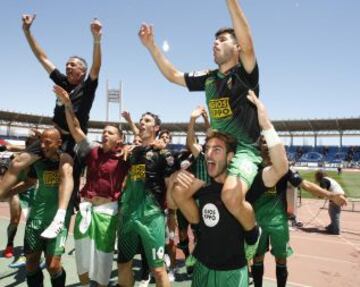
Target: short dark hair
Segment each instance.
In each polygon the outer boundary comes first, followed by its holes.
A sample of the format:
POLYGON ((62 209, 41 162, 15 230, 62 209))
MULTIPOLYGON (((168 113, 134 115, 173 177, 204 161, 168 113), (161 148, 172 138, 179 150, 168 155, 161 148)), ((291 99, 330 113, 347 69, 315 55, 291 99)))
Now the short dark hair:
POLYGON ((227 133, 221 132, 217 130, 213 129, 211 129, 207 132, 207 136, 205 142, 205 146, 208 142, 208 141, 214 138, 220 139, 221 140, 225 143, 226 149, 226 153, 233 152, 235 153, 236 152, 237 142, 235 138, 229 134, 227 133))
POLYGON ((215 38, 217 38, 221 35, 226 33, 230 34, 233 39, 237 42, 237 40, 234 29, 231 27, 223 27, 219 29, 215 34, 215 38))
POLYGON ((150 112, 146 112, 141 115, 141 120, 144 116, 148 115, 152 117, 155 121, 155 125, 161 126, 159 125, 161 125, 161 121, 159 117, 157 117, 159 116, 150 112))
POLYGON ((159 134, 159 138, 164 134, 168 134, 171 141, 172 137, 171 132, 167 129, 163 129, 161 130, 160 130, 159 134))
POLYGON ((82 64, 85 72, 87 71, 88 67, 87 61, 83 58, 79 56, 75 55, 73 56, 71 56, 70 59, 75 59, 79 60, 82 64))
POLYGON ((322 170, 318 170, 317 172, 316 170, 315 176, 315 180, 319 182, 326 176, 328 175, 322 170))
POLYGON ((117 130, 118 134, 121 136, 123 135, 123 131, 120 129, 119 125, 114 124, 110 123, 111 124, 106 124, 104 127, 104 128, 108 126, 113 127, 117 130))

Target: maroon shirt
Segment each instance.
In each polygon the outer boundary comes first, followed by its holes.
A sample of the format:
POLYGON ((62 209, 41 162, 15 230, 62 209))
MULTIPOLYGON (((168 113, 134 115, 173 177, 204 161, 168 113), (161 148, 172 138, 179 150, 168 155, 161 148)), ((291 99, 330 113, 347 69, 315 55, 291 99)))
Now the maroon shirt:
POLYGON ((119 150, 114 151, 104 152, 100 146, 92 149, 86 158, 87 172, 87 178, 86 183, 81 192, 81 196, 91 199, 95 196, 107 198, 113 201, 118 200, 121 195, 124 179, 127 174, 129 168, 129 164, 123 160, 123 156, 118 156, 119 150))

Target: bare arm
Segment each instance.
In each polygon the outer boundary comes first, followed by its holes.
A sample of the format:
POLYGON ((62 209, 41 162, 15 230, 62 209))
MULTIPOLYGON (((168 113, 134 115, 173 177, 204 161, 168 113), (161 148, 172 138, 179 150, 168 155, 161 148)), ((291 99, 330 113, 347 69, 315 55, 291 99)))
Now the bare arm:
POLYGON ((15 195, 26 191, 31 187, 37 184, 37 179, 35 178, 27 178, 26 180, 19 183, 14 187, 13 187, 7 195, 8 199, 9 198, 15 195))
POLYGON ((155 42, 154 38, 153 27, 147 24, 142 24, 138 34, 141 41, 143 45, 147 48, 156 64, 163 75, 171 82, 182 86, 186 86, 184 77, 184 73, 176 69, 173 65, 165 56, 155 42))
MULTIPOLYGON (((269 187, 273 187, 277 183, 281 177, 285 175, 288 170, 288 161, 286 156, 286 152, 283 144, 279 141, 275 146, 269 147, 269 154, 271 162, 271 165, 264 168, 262 177, 264 182, 265 186, 269 187)), ((268 117, 266 109, 262 102, 258 99, 253 91, 249 90, 248 98, 257 108, 258 117, 260 128, 264 131, 274 129, 273 125, 268 117)))
POLYGON ((173 188, 174 190, 175 182, 175 173, 173 173, 166 181, 166 188, 167 186, 166 197, 167 207, 170 209, 176 210, 178 208, 173 198, 172 193, 173 188))
POLYGON ((30 30, 30 28, 32 24, 36 17, 36 15, 24 15, 22 16, 23 26, 23 30, 28 43, 33 53, 38 60, 44 68, 48 73, 49 74, 56 68, 54 64, 49 60, 44 50, 43 50, 35 39, 30 30))
POLYGON ((203 106, 199 106, 192 112, 191 117, 188 126, 188 128, 186 140, 186 144, 187 146, 190 150, 194 157, 197 157, 201 151, 201 147, 196 141, 195 131, 194 127, 195 127, 196 120, 206 112, 205 108, 203 106))
POLYGON ((130 113, 127 111, 123 111, 121 115, 122 115, 122 116, 126 121, 130 127, 135 137, 136 136, 140 134, 138 133, 140 133, 138 128, 132 120, 130 113))
POLYGON ((253 41, 249 24, 237 0, 226 0, 228 8, 231 18, 236 37, 240 47, 240 59, 245 69, 250 74, 255 67, 256 59, 253 41))
POLYGON ((10 152, 20 152, 25 150, 25 146, 23 145, 17 145, 9 143, 8 143, 4 146, 6 146, 6 150, 10 152))
POLYGON ((100 21, 95 18, 92 22, 90 26, 94 41, 93 52, 93 60, 92 65, 90 70, 90 74, 89 74, 91 79, 94 80, 98 78, 101 66, 101 43, 102 29, 102 25, 100 21))
POLYGON ((60 175, 59 196, 59 209, 64 209, 66 210, 68 206, 74 186, 73 171, 73 161, 70 155, 66 153, 61 154, 59 170, 60 175))
POLYGON ((303 180, 299 186, 312 194, 316 196, 323 197, 327 198, 327 199, 331 200, 339 206, 347 205, 347 201, 345 197, 341 194, 335 194, 326 190, 315 184, 309 181, 305 180, 303 180))
POLYGON ((80 124, 77 118, 73 109, 71 101, 67 92, 61 87, 57 85, 55 85, 53 89, 54 92, 65 106, 65 113, 67 122, 70 132, 76 143, 83 141, 86 137, 85 133, 81 130, 80 124))
POLYGON ((209 120, 209 116, 205 108, 204 109, 202 115, 202 116, 204 120, 205 129, 206 131, 211 128, 210 122, 209 120))
POLYGON ((189 222, 193 224, 196 224, 200 222, 200 218, 199 209, 193 197, 193 196, 200 188, 204 186, 204 182, 196 178, 190 173, 186 171, 182 170, 175 173, 174 178, 174 187, 171 192, 172 193, 172 197, 175 203, 189 222))

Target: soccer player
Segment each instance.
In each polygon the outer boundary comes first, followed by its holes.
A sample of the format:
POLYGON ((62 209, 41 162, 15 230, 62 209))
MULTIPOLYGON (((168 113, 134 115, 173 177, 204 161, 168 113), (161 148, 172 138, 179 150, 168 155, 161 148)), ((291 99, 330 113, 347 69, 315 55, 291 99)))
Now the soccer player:
POLYGON ((132 270, 132 260, 142 244, 149 265, 155 279, 157 286, 170 286, 169 280, 163 260, 164 256, 165 240, 165 222, 164 207, 166 186, 165 185, 165 179, 173 172, 174 160, 173 156, 165 149, 158 150, 151 145, 155 140, 160 128, 160 120, 157 115, 148 112, 142 115, 140 122, 140 135, 142 139, 142 145, 134 148, 130 157, 131 168, 125 186, 121 201, 120 220, 118 235, 118 264, 119 269, 118 284, 123 287, 133 286, 134 282, 132 270))
MULTIPOLYGON (((204 182, 194 178, 191 174, 185 171, 178 173, 175 179, 178 183, 172 194, 175 202, 191 223, 199 223, 199 237, 193 253, 197 260, 195 265, 192 283, 192 287, 203 286, 248 286, 248 277, 247 262, 244 250, 244 241, 246 234, 239 223, 227 209, 221 198, 222 189, 227 173, 227 167, 230 163, 235 153, 237 144, 234 138, 221 132, 215 131, 209 133, 206 140, 205 155, 208 174, 213 180, 211 185, 204 185, 204 182), (194 202, 193 193, 199 201, 199 206, 194 202)), ((286 172, 288 167, 285 150, 268 118, 264 107, 251 90, 248 99, 257 107, 259 122, 264 134, 273 144, 270 148, 272 164, 261 171, 262 176, 268 185, 274 185, 286 172)))
POLYGON ((286 286, 288 274, 287 263, 287 258, 294 252, 289 245, 289 234, 288 219, 286 211, 286 193, 288 188, 288 184, 295 187, 300 187, 310 192, 315 195, 325 197, 330 197, 340 205, 347 203, 345 198, 333 195, 329 192, 320 188, 315 184, 302 179, 298 174, 289 169, 283 177, 279 178, 277 182, 270 182, 266 180, 264 171, 273 165, 274 158, 271 154, 273 150, 280 142, 279 138, 272 136, 266 136, 265 132, 265 137, 260 138, 260 148, 263 160, 263 168, 260 168, 258 175, 255 178, 250 190, 247 195, 247 200, 253 204, 256 216, 256 219, 262 230, 256 254, 253 259, 252 274, 255 287, 261 287, 263 282, 264 265, 263 264, 265 253, 269 250, 271 244, 271 252, 275 258, 277 286, 282 287, 286 286))
POLYGON ((143 44, 149 51, 153 59, 164 76, 170 81, 181 86, 185 86, 191 91, 206 91, 206 100, 209 110, 212 128, 220 130, 230 134, 237 140, 238 144, 236 153, 229 167, 228 172, 221 195, 222 200, 229 211, 242 225, 248 234, 246 242, 248 247, 247 251, 251 257, 255 252, 259 232, 256 225, 254 213, 251 206, 245 199, 245 195, 250 187, 257 172, 261 159, 255 145, 260 132, 255 108, 246 98, 249 89, 254 90, 258 95, 259 87, 259 75, 253 42, 248 22, 237 0, 225 0, 232 20, 233 28, 220 29, 215 35, 215 41, 213 47, 214 62, 219 66, 217 70, 189 73, 184 73, 176 69, 163 54, 154 41, 153 28, 146 24, 141 25, 139 36, 143 44))
MULTIPOLYGON (((17 232, 18 226, 22 213, 27 220, 35 194, 35 187, 37 180, 33 178, 28 177, 27 175, 30 171, 31 167, 21 171, 17 179, 17 184, 13 187, 8 195, 9 196, 10 218, 10 222, 8 226, 7 231, 8 240, 6 248, 4 251, 4 257, 8 258, 14 256, 14 251, 13 244, 15 236, 17 232)), ((22 151, 36 140, 37 140, 38 135, 35 134, 27 138, 25 142, 25 146, 21 145, 7 144, 2 148, 5 150, 11 152, 20 152, 22 151)), ((26 259, 24 255, 22 249, 22 254, 15 262, 11 263, 10 267, 20 267, 25 265, 26 259)), ((1 167, 1 178, 8 167, 9 163, 1 167)), ((14 155, 13 154, 10 158, 11 161, 13 159, 14 155)))
POLYGON ((74 230, 76 263, 81 286, 89 286, 90 279, 97 282, 98 286, 107 286, 111 275, 114 247, 118 222, 118 201, 121 195, 124 179, 127 174, 129 165, 125 160, 125 152, 123 146, 123 135, 119 127, 108 125, 104 127, 102 135, 102 142, 101 146, 93 146, 87 139, 85 134, 82 130, 73 108, 69 95, 64 89, 59 86, 54 86, 54 91, 58 96, 65 107, 66 114, 66 118, 70 131, 77 144, 77 151, 78 157, 84 159, 87 169, 86 183, 81 192, 82 201, 80 204, 80 209, 76 216, 74 230))
MULTIPOLYGON (((50 60, 45 52, 35 39, 30 29, 36 17, 35 15, 22 15, 23 29, 26 39, 31 49, 35 56, 54 82, 64 88, 69 94, 82 129, 86 132, 89 115, 95 95, 101 63, 101 48, 102 24, 96 19, 91 23, 90 28, 94 39, 93 58, 93 62, 88 76, 86 79, 87 67, 87 63, 83 58, 76 56, 70 57, 66 64, 66 75, 62 74, 50 60)), ((6 196, 6 192, 16 183, 17 177, 20 171, 31 165, 35 161, 42 157, 40 143, 36 142, 25 151, 16 156, 12 162, 0 185, 0 196, 6 196)), ((72 155, 75 142, 71 136, 65 118, 65 108, 58 102, 54 110, 53 122, 60 131, 62 139, 62 150, 72 155)), ((71 195, 72 191, 68 194, 59 194, 59 209, 55 216, 54 220, 51 224, 48 229, 44 230, 43 236, 49 238, 54 238, 60 231, 64 222, 66 211, 71 195)), ((80 170, 77 164, 74 170, 75 185, 76 189, 78 184, 80 170)))
POLYGON ((59 234, 54 239, 45 239, 41 237, 41 233, 46 229, 57 212, 60 190, 64 193, 71 192, 73 188, 73 179, 72 175, 73 165, 73 161, 70 155, 60 152, 60 148, 62 143, 60 132, 55 128, 48 128, 42 133, 40 141, 43 157, 33 164, 39 184, 25 228, 25 234, 24 249, 26 260, 27 283, 29 287, 43 287, 43 274, 39 266, 41 255, 44 250, 46 261, 46 266, 51 278, 51 285, 55 287, 65 286, 66 273, 61 264, 61 256, 65 251, 65 245, 71 213, 71 206, 69 206, 65 216, 64 225, 59 234))

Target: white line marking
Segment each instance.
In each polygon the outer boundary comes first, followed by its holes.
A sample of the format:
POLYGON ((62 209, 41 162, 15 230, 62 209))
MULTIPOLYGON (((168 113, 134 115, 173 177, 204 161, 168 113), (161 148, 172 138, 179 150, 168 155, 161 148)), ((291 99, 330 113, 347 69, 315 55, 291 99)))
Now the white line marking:
MULTIPOLYGON (((338 235, 339 237, 349 245, 354 248, 357 252, 360 252, 360 248, 359 248, 354 244, 348 240, 343 237, 342 235, 338 235)), ((319 218, 315 218, 315 219, 318 223, 323 225, 324 226, 325 226, 324 222, 320 219, 319 218)), ((309 213, 314 214, 308 207, 306 207, 309 213)))
MULTIPOLYGON (((313 287, 310 285, 305 285, 300 283, 290 282, 292 281, 287 281, 287 285, 288 284, 300 287, 313 287)), ((264 276, 264 279, 271 281, 276 282, 276 279, 275 279, 268 277, 264 276)))
POLYGON ((294 256, 295 257, 302 257, 314 259, 326 261, 331 261, 337 263, 344 263, 353 264, 357 265, 358 263, 359 262, 354 262, 345 260, 330 258, 331 257, 316 256, 312 255, 302 254, 295 253, 294 256))

